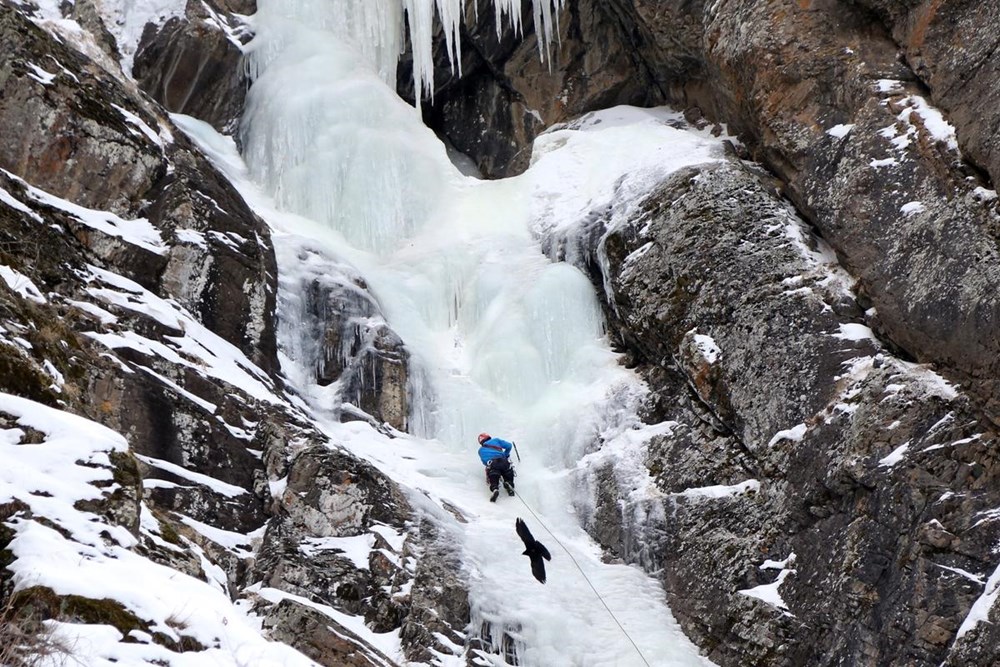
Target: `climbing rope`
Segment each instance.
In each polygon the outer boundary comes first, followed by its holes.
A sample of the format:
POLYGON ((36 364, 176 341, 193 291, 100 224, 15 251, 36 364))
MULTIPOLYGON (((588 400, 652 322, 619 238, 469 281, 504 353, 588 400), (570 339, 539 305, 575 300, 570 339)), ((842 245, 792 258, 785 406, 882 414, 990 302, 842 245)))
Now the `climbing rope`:
POLYGON ((534 518, 566 553, 611 617, 619 628, 635 649, 640 658, 647 667, 651 667, 641 650, 617 618, 574 557, 571 553, 544 523, 526 502, 519 493, 515 493, 517 497, 534 518))

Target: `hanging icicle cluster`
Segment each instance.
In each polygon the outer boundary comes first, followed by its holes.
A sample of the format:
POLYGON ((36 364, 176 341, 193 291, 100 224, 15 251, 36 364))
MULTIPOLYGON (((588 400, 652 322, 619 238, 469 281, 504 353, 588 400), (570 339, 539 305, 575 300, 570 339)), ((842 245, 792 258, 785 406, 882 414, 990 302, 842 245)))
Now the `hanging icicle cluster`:
MULTIPOLYGON (((443 29, 452 70, 461 75, 460 41, 459 36, 465 0, 400 0, 404 9, 412 44, 414 89, 421 96, 433 97, 433 64, 432 57, 433 35, 433 19, 435 8, 443 29)), ((534 24, 537 36, 539 56, 543 62, 551 62, 551 44, 558 33, 557 12, 563 7, 565 0, 532 0, 534 24)), ((522 34, 521 0, 493 0, 496 29, 498 39, 505 28, 510 28, 518 35, 522 34)), ((474 0, 474 10, 478 14, 478 0, 474 0)))
MULTIPOLYGON (((395 86, 396 64, 404 46, 404 26, 409 32, 413 55, 413 89, 428 97, 433 95, 433 41, 435 12, 442 27, 452 69, 461 75, 461 56, 460 31, 466 0, 287 0, 283 2, 261 2, 258 13, 258 23, 273 25, 282 20, 293 20, 297 17, 320 17, 314 27, 336 33, 338 37, 351 40, 375 67, 384 81, 391 86, 395 86)), ((558 34, 558 11, 564 6, 565 0, 532 0, 534 21, 540 59, 545 63, 551 61, 551 47, 558 34)), ((522 0, 493 0, 497 37, 507 28, 520 35, 523 31, 522 0)), ((259 49, 251 51, 249 72, 252 80, 284 45, 273 44, 266 52, 259 49)), ((474 0, 473 11, 478 15, 478 0, 474 0)))

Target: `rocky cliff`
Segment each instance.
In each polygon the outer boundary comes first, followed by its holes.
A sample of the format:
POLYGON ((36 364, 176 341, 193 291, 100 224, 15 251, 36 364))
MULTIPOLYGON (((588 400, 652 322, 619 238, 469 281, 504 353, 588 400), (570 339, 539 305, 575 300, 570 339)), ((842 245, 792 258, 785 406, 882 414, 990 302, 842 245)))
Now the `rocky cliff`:
POLYGON ((670 428, 647 445, 643 472, 617 469, 614 451, 592 458, 589 477, 596 506, 590 530, 613 554, 658 573, 683 627, 721 664, 994 664, 997 660, 994 613, 997 529, 996 392, 998 285, 996 167, 996 35, 988 28, 996 8, 968 2, 666 2, 581 0, 565 7, 551 67, 522 65, 533 44, 476 47, 485 64, 441 87, 426 118, 493 176, 523 169, 521 137, 611 101, 674 104, 695 124, 725 123, 742 141, 730 164, 677 174, 648 195, 639 212, 597 211, 572 238, 543 238, 553 257, 575 258, 603 293, 613 336, 654 390, 646 419, 670 428), (653 475, 664 499, 651 504, 630 500, 636 475, 653 475), (511 125, 527 128, 492 143, 486 138, 511 125), (474 112, 452 118, 455 109, 481 99, 474 112))
MULTIPOLYGON (((5 478, 2 503, 3 662, 16 660, 17 638, 39 621, 58 622, 54 647, 26 642, 25 651, 85 644, 94 654, 73 654, 77 660, 138 660, 129 644, 145 646, 141 658, 169 662, 174 653, 241 647, 250 665, 276 650, 237 636, 235 604, 252 610, 269 636, 326 665, 390 663, 372 639, 379 633, 397 632, 403 652, 420 660, 462 645, 469 612, 464 588, 435 522, 383 473, 348 454, 316 429, 299 399, 289 394, 279 370, 276 321, 278 277, 270 229, 174 122, 168 112, 193 114, 223 130, 235 128, 242 105, 242 44, 248 35, 246 3, 188 3, 187 11, 145 26, 131 72, 123 72, 113 26, 91 2, 64 3, 57 16, 30 4, 0 1, 0 220, 0 422, 4 473, 25 475, 36 486, 22 490, 5 478), (127 563, 151 599, 115 588, 136 589, 128 576, 98 592, 88 588, 85 569, 69 581, 58 581, 33 562, 32 535, 52 528, 59 530, 49 551, 100 564, 127 563), (45 472, 83 465, 93 481, 71 493, 45 472), (214 630, 188 619, 202 613, 192 592, 222 596, 214 630), (82 637, 74 627, 111 627, 109 643, 82 637), (350 557, 345 546, 359 541, 372 549, 368 563, 350 557), (60 430, 62 412, 87 418, 60 430), (76 450, 65 443, 75 429, 80 435, 76 450), (364 632, 344 619, 368 619, 364 632)), ((323 264, 313 280, 292 290, 308 298, 282 307, 300 309, 317 342, 309 360, 319 384, 341 381, 345 419, 364 421, 386 432, 406 426, 406 351, 384 322, 363 282, 333 265, 323 264)), ((309 663, 302 654, 283 658, 281 664, 309 663)))
MULTIPOLYGON (((652 390, 643 416, 660 434, 639 446, 641 469, 618 466, 620 442, 595 443, 580 472, 591 501, 578 508, 609 556, 639 565, 658 577, 684 630, 720 665, 960 665, 1000 663, 996 625, 998 479, 996 379, 998 366, 997 145, 997 8, 974 2, 576 0, 560 12, 558 39, 541 60, 530 19, 521 40, 497 35, 487 6, 463 27, 463 75, 454 75, 440 47, 434 101, 423 101, 427 122, 492 177, 516 173, 529 164, 531 140, 546 128, 611 104, 674 104, 698 127, 724 122, 742 140, 725 163, 677 172, 634 205, 593 212, 573 234, 540 239, 554 259, 576 260, 602 294, 611 336, 652 390), (659 495, 636 501, 630 490, 651 478, 659 495)), ((48 502, 58 484, 2 499, 3 596, 20 616, 113 627, 120 641, 171 653, 217 648, 222 641, 141 607, 124 608, 45 581, 26 586, 17 556, 32 535, 54 528, 79 560, 143 558, 218 587, 227 599, 253 608, 267 634, 323 664, 388 664, 370 633, 347 621, 360 616, 372 632, 397 632, 407 657, 424 663, 468 645, 469 603, 443 520, 424 501, 319 433, 279 373, 275 312, 296 312, 315 345, 295 352, 346 405, 340 416, 391 433, 407 428, 407 353, 358 275, 313 252, 297 258, 316 270, 280 304, 274 244, 267 226, 168 115, 183 112, 231 133, 242 108, 241 48, 250 34, 251 2, 189 2, 186 11, 147 26, 126 60, 109 21, 90 0, 63 3, 58 18, 29 3, 0 0, 0 127, 0 182, 0 421, 4 461, 28 459, 26 447, 59 444, 60 433, 40 428, 17 397, 109 427, 127 441, 101 433, 88 457, 65 461, 94 484, 58 513, 48 502), (350 539, 370 546, 366 563, 349 557, 350 539), (74 530, 73 511, 98 528, 74 530)), ((399 92, 413 97, 404 66, 399 92)))

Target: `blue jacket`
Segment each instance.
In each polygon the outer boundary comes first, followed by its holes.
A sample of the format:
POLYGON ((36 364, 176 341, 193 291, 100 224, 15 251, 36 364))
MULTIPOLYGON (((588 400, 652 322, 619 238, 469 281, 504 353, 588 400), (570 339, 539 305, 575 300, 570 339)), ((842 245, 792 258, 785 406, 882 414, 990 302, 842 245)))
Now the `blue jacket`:
POLYGON ((486 465, 494 459, 501 457, 509 457, 512 449, 512 443, 506 441, 499 438, 493 437, 483 443, 478 451, 482 463, 486 465))

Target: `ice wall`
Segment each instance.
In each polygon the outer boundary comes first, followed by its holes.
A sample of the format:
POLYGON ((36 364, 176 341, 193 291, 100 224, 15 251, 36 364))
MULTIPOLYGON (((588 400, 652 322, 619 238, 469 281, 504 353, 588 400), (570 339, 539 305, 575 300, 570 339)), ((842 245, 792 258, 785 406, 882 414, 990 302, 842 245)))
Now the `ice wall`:
MULTIPOLYGON (((256 20, 257 36, 247 49, 252 82, 242 128, 244 155, 253 178, 273 195, 281 207, 325 224, 333 243, 361 266, 391 321, 421 364, 435 372, 414 374, 415 383, 413 431, 453 443, 467 442, 485 428, 531 435, 561 451, 568 437, 559 425, 578 418, 551 412, 575 408, 571 391, 552 385, 570 379, 606 365, 607 352, 597 345, 602 333, 599 309, 588 281, 576 269, 547 262, 530 236, 523 186, 518 183, 482 183, 462 176, 449 160, 441 143, 392 88, 405 22, 413 39, 415 58, 425 58, 421 76, 430 74, 431 20, 436 11, 447 34, 456 40, 464 2, 440 0, 261 0, 256 20)), ((539 48, 547 49, 555 30, 554 15, 562 0, 534 0, 535 24, 543 26, 539 48)), ((521 28, 520 1, 494 0, 494 11, 511 30, 521 28)), ((457 60, 457 41, 448 46, 457 60)))

